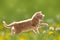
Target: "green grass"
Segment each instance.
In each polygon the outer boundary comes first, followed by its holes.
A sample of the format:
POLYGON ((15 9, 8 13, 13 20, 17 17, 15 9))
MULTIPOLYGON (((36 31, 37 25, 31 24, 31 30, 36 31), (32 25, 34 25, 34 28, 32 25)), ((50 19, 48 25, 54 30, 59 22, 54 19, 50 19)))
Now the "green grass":
MULTIPOLYGON (((48 27, 44 28, 39 28, 39 34, 36 34, 32 31, 25 32, 18 34, 14 35, 13 33, 12 35, 10 29, 8 29, 2 26, 0 26, 1 27, 0 30, 0 39, 3 40, 60 40, 60 31, 53 30, 49 30, 49 27, 47 28, 48 27), (3 27, 3 28, 2 29, 2 27, 3 27), (44 31, 45 31, 45 32, 44 33, 44 31)), ((2 25, 2 24, 1 23, 1 25, 2 25)))
POLYGON ((54 31, 56 30, 53 31, 49 30, 49 27, 53 27, 55 28, 60 27, 60 0, 0 0, 0 40, 60 40, 60 31, 54 31), (39 32, 41 33, 37 34, 36 34, 32 31, 22 33, 19 35, 15 35, 11 34, 11 30, 4 27, 2 22, 3 20, 7 22, 7 24, 8 24, 14 21, 20 21, 26 19, 31 18, 34 13, 38 11, 42 11, 42 12, 45 16, 44 20, 42 21, 48 23, 49 25, 50 26, 47 28, 39 28, 39 32), (43 31, 48 31, 45 33, 43 33, 43 31))

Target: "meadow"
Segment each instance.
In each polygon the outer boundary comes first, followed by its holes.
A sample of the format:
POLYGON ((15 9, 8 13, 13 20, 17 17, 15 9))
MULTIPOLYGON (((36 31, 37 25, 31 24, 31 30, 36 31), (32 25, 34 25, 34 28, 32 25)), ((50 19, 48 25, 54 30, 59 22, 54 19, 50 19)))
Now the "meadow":
POLYGON ((0 0, 0 40, 60 40, 60 0, 0 0), (39 28, 39 34, 36 34, 32 31, 24 32, 20 34, 16 35, 12 34, 10 29, 4 27, 2 21, 6 21, 7 23, 8 24, 15 21, 19 21, 31 18, 34 13, 38 11, 42 11, 42 12, 45 16, 43 20, 43 22, 45 22, 49 24, 49 25, 50 26, 46 27, 39 28), (56 28, 59 28, 57 31, 56 28))

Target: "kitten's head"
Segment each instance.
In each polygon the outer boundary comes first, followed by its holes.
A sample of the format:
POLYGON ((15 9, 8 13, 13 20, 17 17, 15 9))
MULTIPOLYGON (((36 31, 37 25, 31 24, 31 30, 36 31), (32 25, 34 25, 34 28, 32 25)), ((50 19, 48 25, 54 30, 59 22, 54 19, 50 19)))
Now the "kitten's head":
POLYGON ((37 19, 43 20, 43 19, 45 15, 43 15, 41 11, 37 12, 32 16, 37 18, 39 18, 37 19))

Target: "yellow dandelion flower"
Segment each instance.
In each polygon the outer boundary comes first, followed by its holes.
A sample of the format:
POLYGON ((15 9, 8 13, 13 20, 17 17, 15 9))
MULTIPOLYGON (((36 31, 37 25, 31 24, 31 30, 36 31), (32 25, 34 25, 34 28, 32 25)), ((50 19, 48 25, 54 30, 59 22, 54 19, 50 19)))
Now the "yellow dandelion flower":
POLYGON ((58 40, 60 40, 60 34, 58 37, 58 40))
POLYGON ((5 37, 8 39, 10 36, 10 34, 8 33, 6 33, 5 37))
POLYGON ((48 33, 49 35, 53 34, 53 31, 48 31, 48 33))
POLYGON ((60 27, 60 24, 57 24, 56 27, 60 27))
POLYGON ((17 40, 26 40, 26 38, 25 37, 21 37, 17 40))
POLYGON ((0 37, 0 40, 4 40, 4 38, 2 37, 0 37))
POLYGON ((52 39, 55 40, 57 40, 57 38, 52 39))

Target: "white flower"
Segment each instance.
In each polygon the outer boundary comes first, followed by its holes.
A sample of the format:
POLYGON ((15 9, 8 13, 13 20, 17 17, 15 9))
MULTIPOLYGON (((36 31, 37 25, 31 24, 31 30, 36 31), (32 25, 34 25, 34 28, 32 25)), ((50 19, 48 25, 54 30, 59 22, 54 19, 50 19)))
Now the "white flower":
POLYGON ((56 30, 60 30, 60 28, 56 28, 55 30, 58 31, 56 30))
POLYGON ((49 30, 54 30, 54 27, 49 27, 49 30))
POLYGON ((47 32, 45 29, 43 32, 43 34, 47 32))

